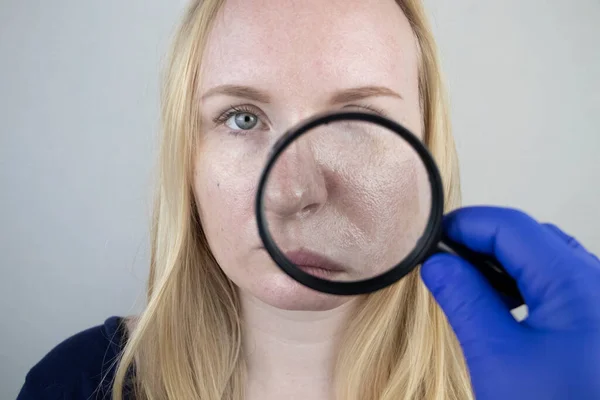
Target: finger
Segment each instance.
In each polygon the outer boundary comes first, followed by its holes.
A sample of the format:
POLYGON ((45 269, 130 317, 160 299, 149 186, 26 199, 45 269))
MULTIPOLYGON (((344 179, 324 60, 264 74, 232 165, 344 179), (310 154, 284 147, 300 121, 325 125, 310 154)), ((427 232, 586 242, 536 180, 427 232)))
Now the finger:
POLYGON ((444 222, 446 233, 450 238, 478 252, 494 256, 517 282, 520 290, 528 305, 532 306, 554 293, 548 288, 560 286, 556 283, 567 279, 572 269, 570 265, 573 249, 559 237, 527 215, 517 210, 493 207, 467 207, 449 214, 444 222))
POLYGON ((504 302, 481 274, 472 266, 457 256, 446 254, 436 254, 428 259, 421 267, 421 276, 424 282, 446 315, 463 347, 468 347, 486 340, 492 340, 500 334, 513 327, 518 326, 504 302))
POLYGON ((555 234, 569 246, 575 249, 584 249, 582 245, 574 238, 570 236, 563 231, 555 225, 551 223, 543 223, 542 225, 555 234))
POLYGON ((597 256, 587 250, 584 246, 580 244, 580 242, 573 237, 567 234, 554 224, 548 223, 541 224, 564 241, 570 247, 577 250, 592 258, 597 262, 600 262, 597 256))

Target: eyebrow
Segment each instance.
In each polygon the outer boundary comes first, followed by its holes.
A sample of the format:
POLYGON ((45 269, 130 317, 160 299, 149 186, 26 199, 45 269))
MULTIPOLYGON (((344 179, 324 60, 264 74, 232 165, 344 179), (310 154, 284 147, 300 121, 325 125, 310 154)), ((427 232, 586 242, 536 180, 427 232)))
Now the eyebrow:
MULTIPOLYGON (((339 90, 330 97, 329 104, 338 104, 361 100, 368 97, 383 96, 394 97, 402 99, 403 97, 398 93, 384 86, 364 86, 339 90)), ((202 97, 202 99, 219 94, 248 99, 262 103, 267 104, 271 103, 271 98, 267 92, 247 86, 225 84, 209 89, 202 97)))
POLYGON ((330 104, 338 104, 361 100, 365 98, 372 97, 381 96, 394 97, 402 99, 402 96, 398 93, 386 87, 380 86, 362 86, 364 87, 359 87, 341 90, 334 93, 330 100, 330 104))
POLYGON ((267 104, 271 102, 270 97, 266 92, 247 86, 225 84, 227 85, 222 85, 209 89, 202 97, 202 99, 206 99, 208 97, 219 94, 228 96, 244 98, 267 104))

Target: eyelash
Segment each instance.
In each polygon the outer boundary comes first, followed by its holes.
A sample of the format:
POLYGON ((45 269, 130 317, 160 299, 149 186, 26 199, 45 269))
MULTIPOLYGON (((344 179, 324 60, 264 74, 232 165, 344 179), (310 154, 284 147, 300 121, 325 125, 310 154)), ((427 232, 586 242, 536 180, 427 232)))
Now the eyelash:
POLYGON ((248 113, 256 115, 258 117, 265 116, 261 112, 254 107, 250 105, 232 105, 225 111, 221 113, 218 117, 213 120, 214 123, 221 124, 225 123, 228 119, 237 114, 242 113, 248 113))
MULTIPOLYGON (((227 110, 223 112, 217 117, 213 119, 214 124, 222 125, 233 116, 240 113, 248 113, 256 115, 259 120, 263 119, 266 116, 262 112, 253 106, 246 104, 241 105, 234 105, 230 106, 227 110)), ((345 105, 344 108, 353 107, 359 108, 379 114, 383 116, 387 116, 386 115, 385 111, 379 108, 366 104, 360 105, 356 104, 345 105)), ((233 131, 230 133, 237 135, 245 133, 244 131, 233 131)))
POLYGON ((383 116, 386 116, 386 112, 382 109, 366 104, 364 105, 356 105, 352 104, 345 107, 355 107, 367 110, 383 116))

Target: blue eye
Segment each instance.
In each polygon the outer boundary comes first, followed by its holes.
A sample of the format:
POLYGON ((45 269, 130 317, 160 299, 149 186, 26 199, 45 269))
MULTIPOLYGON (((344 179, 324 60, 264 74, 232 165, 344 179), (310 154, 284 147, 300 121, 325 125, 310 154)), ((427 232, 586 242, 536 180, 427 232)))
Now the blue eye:
POLYGON ((248 112, 236 112, 226 118, 225 125, 229 128, 235 130, 250 130, 254 128, 258 123, 258 118, 255 114, 248 112))
POLYGON ((265 114, 258 108, 252 105, 246 104, 248 105, 233 105, 218 115, 213 121, 218 126, 222 126, 228 130, 232 135, 242 135, 259 130, 269 130, 268 119, 265 114))

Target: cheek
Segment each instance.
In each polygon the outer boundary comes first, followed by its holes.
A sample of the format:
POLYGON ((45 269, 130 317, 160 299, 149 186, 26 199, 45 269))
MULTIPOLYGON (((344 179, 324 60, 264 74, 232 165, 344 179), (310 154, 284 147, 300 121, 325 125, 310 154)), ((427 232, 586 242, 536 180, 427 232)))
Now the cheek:
POLYGON ((252 242, 255 228, 253 207, 257 181, 241 173, 235 166, 240 164, 228 162, 226 158, 220 160, 205 156, 204 160, 199 158, 196 163, 197 168, 194 177, 194 190, 198 205, 198 210, 204 231, 211 249, 220 266, 236 265, 236 259, 243 256, 240 252, 249 247, 252 242))
MULTIPOLYGON (((363 162, 361 167, 351 169, 357 172, 344 178, 340 184, 340 191, 336 197, 343 215, 348 219, 348 225, 358 229, 361 234, 352 236, 361 238, 356 247, 362 253, 354 258, 359 259, 361 264, 369 267, 363 267, 363 273, 372 276, 384 272, 402 260, 414 247, 422 235, 429 216, 430 196, 427 174, 417 155, 411 151, 401 150, 388 153, 380 152, 377 157, 369 157, 374 163, 363 162)), ((337 232, 345 232, 342 228, 337 232)))

